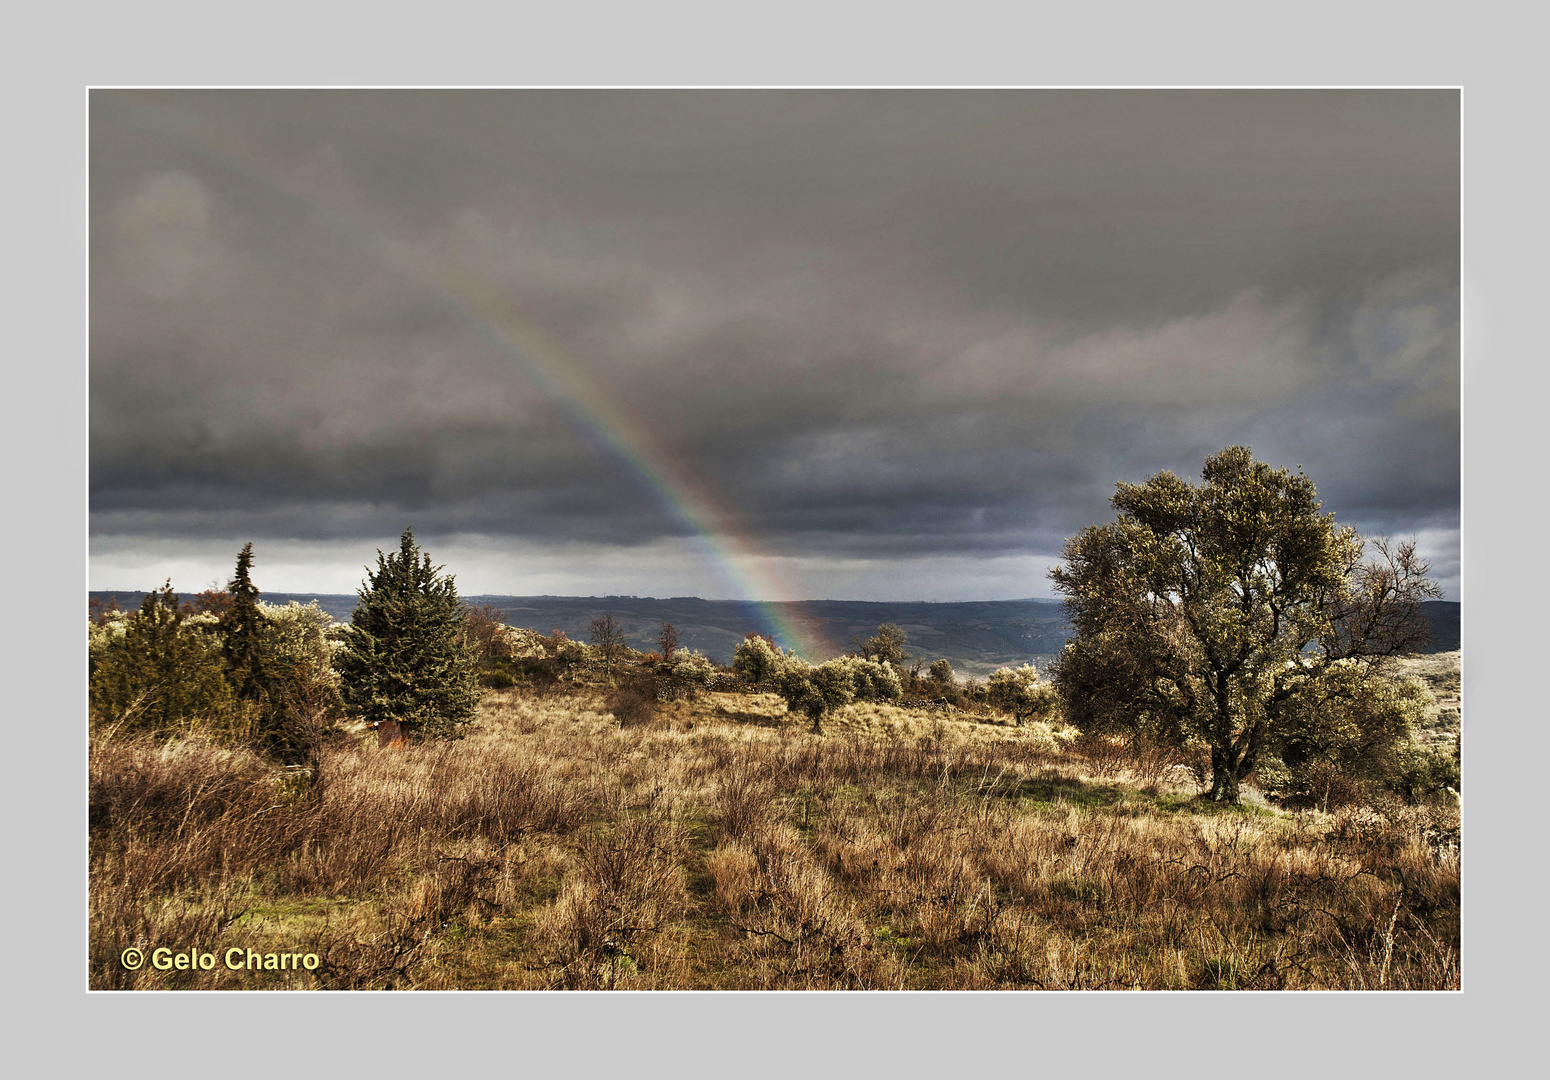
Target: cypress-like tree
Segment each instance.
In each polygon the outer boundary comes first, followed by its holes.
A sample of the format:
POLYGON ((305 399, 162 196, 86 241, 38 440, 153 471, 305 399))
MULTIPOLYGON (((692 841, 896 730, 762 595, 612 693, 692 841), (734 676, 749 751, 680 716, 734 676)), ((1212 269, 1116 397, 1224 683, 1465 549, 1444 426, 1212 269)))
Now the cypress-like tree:
POLYGON ((345 704, 369 723, 391 720, 410 724, 421 738, 458 738, 463 725, 472 719, 478 697, 476 663, 457 640, 465 613, 452 575, 444 575, 416 545, 411 530, 404 531, 398 552, 378 555, 377 569, 363 583, 350 625, 341 632, 346 647, 335 657, 345 704))
POLYGON ((252 724, 248 732, 255 749, 276 759, 293 763, 301 760, 307 751, 305 735, 300 731, 266 641, 272 627, 257 603, 260 592, 250 579, 253 561, 252 542, 246 543, 239 553, 233 578, 227 583, 226 600, 219 614, 222 655, 228 681, 238 701, 248 704, 252 724))
POLYGON ((228 678, 238 698, 247 701, 269 703, 272 681, 265 669, 262 641, 265 620, 258 607, 259 590, 253 585, 250 574, 253 560, 252 543, 248 542, 239 552, 234 576, 228 584, 229 603, 220 616, 223 656, 227 668, 228 678))

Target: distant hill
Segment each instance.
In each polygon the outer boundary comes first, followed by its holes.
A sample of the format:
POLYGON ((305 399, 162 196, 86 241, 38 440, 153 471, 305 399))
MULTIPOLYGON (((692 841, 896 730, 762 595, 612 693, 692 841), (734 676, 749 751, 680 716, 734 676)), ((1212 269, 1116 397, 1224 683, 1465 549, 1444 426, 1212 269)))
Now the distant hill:
MULTIPOLYGON (((1033 661, 1043 670, 1071 634, 1062 603, 1052 599, 1024 599, 1003 601, 930 603, 841 601, 827 600, 768 605, 784 616, 796 616, 820 625, 831 641, 844 648, 854 636, 869 637, 881 623, 894 622, 909 635, 909 651, 927 662, 946 657, 960 674, 984 675, 997 667, 1033 661)), ((739 601, 690 598, 588 597, 477 595, 463 598, 472 606, 489 605, 503 612, 505 623, 548 633, 558 628, 574 639, 585 641, 591 620, 611 613, 624 628, 627 641, 638 650, 651 651, 663 619, 675 624, 684 646, 697 649, 718 663, 729 663, 734 648, 747 632, 766 630, 762 606, 739 601)), ((1432 600, 1421 605, 1434 633, 1430 653, 1460 649, 1460 603, 1432 600)), ((264 592, 260 598, 274 604, 318 601, 319 607, 340 621, 348 621, 356 604, 355 594, 301 594, 264 592)), ((121 607, 133 609, 143 600, 143 591, 90 592, 92 599, 116 599, 121 607)))
MULTIPOLYGON (((928 662, 946 657, 960 673, 985 674, 997 667, 1052 657, 1062 647, 1068 633, 1063 607, 1058 601, 1038 599, 955 603, 899 603, 826 600, 759 605, 739 601, 681 598, 512 596, 487 594, 463 597, 470 606, 489 605, 503 612, 505 623, 549 633, 558 628, 574 639, 585 641, 592 619, 610 613, 622 624, 628 643, 646 652, 652 649, 664 618, 678 629, 683 646, 697 649, 718 663, 729 663, 734 649, 749 631, 767 631, 766 606, 784 617, 817 624, 834 644, 843 650, 854 637, 869 637, 885 621, 899 625, 909 637, 909 651, 928 662)), ((274 604, 315 602, 338 621, 348 621, 358 599, 352 594, 330 594, 263 592, 260 599, 274 604)), ((90 593, 100 600, 116 599, 122 608, 137 608, 145 593, 130 591, 90 593)))
POLYGON ((1461 647, 1461 606, 1459 602, 1437 601, 1428 601, 1421 604, 1423 614, 1427 617, 1432 633, 1432 642, 1425 652, 1432 653, 1458 651, 1461 647))
MULTIPOLYGON (((946 657, 960 673, 985 674, 997 667, 1055 655, 1063 645, 1068 632, 1063 608, 1057 601, 1039 600, 951 603, 898 603, 824 600, 769 605, 782 617, 817 624, 831 642, 843 650, 854 637, 870 637, 881 623, 893 622, 907 633, 910 652, 929 661, 946 657)), ((729 663, 733 650, 748 632, 767 629, 762 607, 737 601, 711 601, 694 598, 659 599, 628 597, 582 598, 476 596, 467 599, 472 604, 488 604, 506 612, 505 622, 546 632, 558 627, 576 639, 585 640, 589 622, 600 614, 610 613, 623 624, 628 642, 636 648, 651 650, 664 618, 675 625, 685 646, 698 649, 719 663, 729 663)))

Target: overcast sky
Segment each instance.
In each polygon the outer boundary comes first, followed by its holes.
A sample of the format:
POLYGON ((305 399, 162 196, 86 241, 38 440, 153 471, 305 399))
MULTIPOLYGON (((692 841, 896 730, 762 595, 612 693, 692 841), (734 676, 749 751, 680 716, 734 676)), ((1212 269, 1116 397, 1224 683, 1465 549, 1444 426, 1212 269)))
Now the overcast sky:
POLYGON ((92 92, 90 108, 90 587, 199 589, 230 576, 238 548, 253 540, 261 590, 350 592, 407 525, 467 593, 948 600, 1052 596, 1045 573, 1077 528, 1112 518, 1112 486, 1166 469, 1196 479, 1209 452, 1240 442, 1275 466, 1303 466, 1336 518, 1371 535, 1416 536, 1449 600, 1459 596, 1459 100, 1456 91, 92 92))

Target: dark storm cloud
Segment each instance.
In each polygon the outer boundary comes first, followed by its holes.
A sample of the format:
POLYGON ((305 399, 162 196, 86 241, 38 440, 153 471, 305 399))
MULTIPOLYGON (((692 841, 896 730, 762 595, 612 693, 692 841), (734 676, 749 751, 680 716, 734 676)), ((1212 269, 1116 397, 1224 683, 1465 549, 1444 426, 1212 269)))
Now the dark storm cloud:
MULTIPOLYGON (((544 334, 576 370, 626 405, 776 556, 818 567, 828 588, 843 561, 1052 556, 1075 528, 1107 517, 1112 485, 1166 468, 1194 477, 1210 451, 1243 442, 1277 465, 1303 465, 1339 518, 1374 531, 1442 537, 1433 562, 1455 566, 1459 499, 1458 94, 1451 92, 291 92, 93 93, 91 112, 91 499, 93 536, 221 542, 254 538, 385 542, 411 517, 417 531, 527 544, 648 545, 693 531, 580 410, 459 306, 457 292, 400 272, 401 265, 454 265, 544 334)), ((1046 592, 1027 581, 1005 595, 1046 592)))

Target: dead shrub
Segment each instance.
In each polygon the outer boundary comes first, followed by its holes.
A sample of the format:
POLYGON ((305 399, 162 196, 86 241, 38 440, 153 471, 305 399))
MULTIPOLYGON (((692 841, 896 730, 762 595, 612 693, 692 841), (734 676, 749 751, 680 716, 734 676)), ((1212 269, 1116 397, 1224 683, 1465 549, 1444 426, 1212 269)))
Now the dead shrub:
POLYGON ((1123 740, 1114 736, 1093 732, 1083 732, 1071 743, 1071 752, 1085 762, 1093 775, 1102 778, 1117 777, 1131 759, 1131 752, 1123 740))
POLYGON ((1129 768, 1145 793, 1155 793, 1166 778, 1179 772, 1189 770, 1192 764, 1192 756, 1174 745, 1137 734, 1129 740, 1127 748, 1130 755, 1129 768))
POLYGON ((389 910, 380 930, 362 939, 353 934, 340 933, 320 934, 312 948, 320 957, 320 972, 325 988, 347 990, 413 988, 413 970, 434 957, 436 946, 435 932, 439 927, 428 913, 422 912, 417 918, 403 911, 389 910))
POLYGON ((620 728, 647 724, 654 718, 658 694, 653 679, 635 679, 624 683, 611 692, 607 698, 606 709, 613 714, 620 728))

